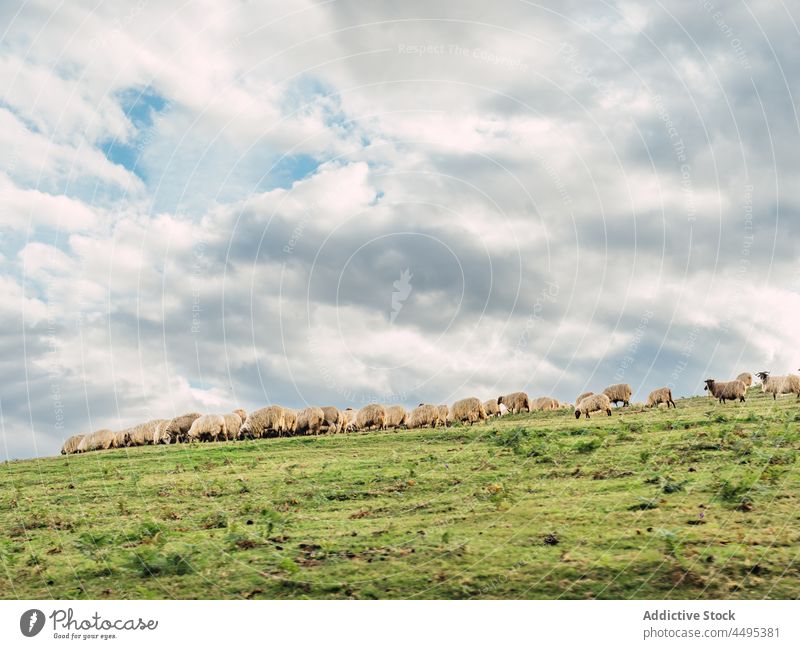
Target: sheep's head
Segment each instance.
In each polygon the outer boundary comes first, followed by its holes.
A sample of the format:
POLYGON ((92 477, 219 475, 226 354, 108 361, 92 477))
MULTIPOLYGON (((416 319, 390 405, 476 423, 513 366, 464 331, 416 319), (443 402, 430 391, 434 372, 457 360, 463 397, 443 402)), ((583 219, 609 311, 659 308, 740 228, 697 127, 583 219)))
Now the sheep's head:
POLYGON ((497 403, 498 407, 499 405, 503 404, 504 400, 504 396, 499 396, 497 399, 497 403))
POLYGON ((580 418, 580 409, 576 409, 575 412, 575 418, 578 419, 580 418))
POLYGON ((705 385, 704 390, 711 391, 713 391, 713 388, 715 384, 715 380, 713 379, 709 379, 705 380, 705 385))
POLYGON ((765 379, 767 379, 769 375, 769 371, 761 371, 756 374, 760 379, 762 382, 767 380, 765 379))

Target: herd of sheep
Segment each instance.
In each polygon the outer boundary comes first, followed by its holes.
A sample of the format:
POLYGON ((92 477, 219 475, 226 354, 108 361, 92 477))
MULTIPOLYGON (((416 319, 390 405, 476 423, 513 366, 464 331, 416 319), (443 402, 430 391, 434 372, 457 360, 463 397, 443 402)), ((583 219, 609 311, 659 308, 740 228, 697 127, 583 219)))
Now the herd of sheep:
MULTIPOLYGON (((433 428, 457 422, 472 424, 508 414, 545 410, 570 409, 578 419, 582 415, 588 419, 595 411, 612 415, 611 404, 629 405, 632 394, 631 385, 621 383, 609 386, 601 393, 585 392, 577 397, 574 406, 549 397, 531 398, 524 392, 515 392, 482 402, 474 397, 459 400, 452 405, 421 404, 410 412, 400 405, 369 404, 356 411, 350 407, 343 410, 334 407, 308 407, 298 411, 275 405, 247 413, 239 408, 228 414, 211 414, 189 413, 170 419, 156 419, 118 431, 103 429, 83 435, 75 435, 65 441, 60 453, 67 454, 143 445, 235 440, 328 433, 407 428, 433 428)), ((753 384, 752 374, 742 373, 735 380, 725 382, 708 379, 704 389, 723 404, 727 400, 745 401, 746 389, 753 384)), ((800 398, 800 375, 772 376, 765 371, 757 373, 762 382, 762 391, 773 395, 794 393, 800 398)), ((664 387, 651 391, 645 407, 676 406, 670 388, 664 387)))

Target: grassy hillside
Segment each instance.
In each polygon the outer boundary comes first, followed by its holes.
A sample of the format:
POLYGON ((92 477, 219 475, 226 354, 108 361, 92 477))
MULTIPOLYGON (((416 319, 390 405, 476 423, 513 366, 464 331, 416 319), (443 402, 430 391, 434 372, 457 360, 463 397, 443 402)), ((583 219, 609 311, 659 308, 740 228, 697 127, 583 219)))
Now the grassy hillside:
POLYGON ((149 447, 0 464, 0 596, 7 598, 790 598, 800 597, 800 479, 797 468, 800 408, 791 395, 774 403, 752 388, 747 403, 721 406, 703 397, 678 401, 678 410, 642 411, 636 407, 581 421, 564 412, 511 416, 479 426, 167 447, 149 447))

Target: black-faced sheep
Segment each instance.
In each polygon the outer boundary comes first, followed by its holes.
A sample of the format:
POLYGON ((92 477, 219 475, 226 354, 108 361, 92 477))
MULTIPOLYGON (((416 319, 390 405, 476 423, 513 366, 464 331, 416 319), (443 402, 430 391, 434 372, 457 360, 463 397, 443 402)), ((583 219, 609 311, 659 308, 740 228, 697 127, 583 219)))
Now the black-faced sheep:
POLYGON ((576 406, 575 415, 576 419, 579 419, 582 413, 589 420, 591 412, 601 411, 605 411, 609 417, 612 415, 611 404, 609 397, 604 394, 599 394, 586 397, 576 406))
POLYGON ((626 407, 629 406, 632 390, 630 385, 621 383, 609 386, 602 391, 607 396, 612 403, 616 404, 620 402, 626 407))
POLYGON ((483 402, 484 408, 486 412, 487 417, 500 417, 500 407, 496 399, 491 399, 483 402))
POLYGON ((745 403, 746 386, 741 381, 736 380, 725 382, 719 382, 713 379, 706 379, 704 389, 724 404, 726 400, 738 400, 745 403))
MULTIPOLYGON (((450 411, 450 415, 453 421, 457 421, 467 423, 471 425, 479 421, 484 421, 487 419, 486 412, 482 403, 478 398, 470 397, 471 398, 462 399, 454 403, 450 411)), ((527 409, 527 396, 525 394, 524 405, 527 409)), ((522 406, 522 400, 516 402, 517 405, 522 406)), ((503 400, 503 397, 498 398, 503 400)))
POLYGON ((780 376, 770 376, 769 371, 763 371, 756 374, 762 380, 762 393, 772 394, 774 401, 779 394, 796 394, 798 399, 800 399, 800 378, 796 375, 791 374, 780 376))
POLYGON ((652 391, 648 396, 646 407, 656 407, 662 403, 666 403, 668 409, 671 404, 675 409, 676 407, 674 400, 673 402, 671 389, 667 387, 663 387, 652 391))
MULTIPOLYGON (((497 405, 500 406, 502 404, 506 406, 511 414, 516 414, 530 411, 529 398, 525 392, 516 392, 506 395, 502 395, 497 398, 497 405)), ((455 414, 453 419, 456 419, 455 414)))

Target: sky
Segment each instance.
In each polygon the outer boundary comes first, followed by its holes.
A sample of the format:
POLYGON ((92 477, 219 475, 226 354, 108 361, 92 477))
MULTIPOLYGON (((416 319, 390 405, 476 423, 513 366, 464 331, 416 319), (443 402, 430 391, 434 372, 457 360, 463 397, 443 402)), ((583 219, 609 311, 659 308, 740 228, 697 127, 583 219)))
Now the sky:
POLYGON ((701 394, 704 378, 730 379, 742 371, 784 373, 800 368, 800 138, 798 5, 777 1, 569 2, 316 1, 46 2, 0 3, 0 460, 52 455, 71 434, 182 414, 283 406, 448 403, 470 395, 488 399, 517 389, 570 402, 581 392, 627 381, 640 402, 656 387, 671 386, 675 396, 701 394))

